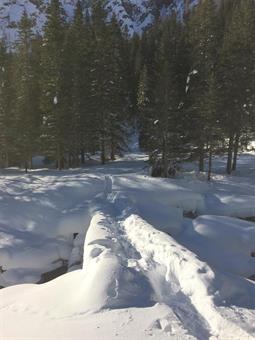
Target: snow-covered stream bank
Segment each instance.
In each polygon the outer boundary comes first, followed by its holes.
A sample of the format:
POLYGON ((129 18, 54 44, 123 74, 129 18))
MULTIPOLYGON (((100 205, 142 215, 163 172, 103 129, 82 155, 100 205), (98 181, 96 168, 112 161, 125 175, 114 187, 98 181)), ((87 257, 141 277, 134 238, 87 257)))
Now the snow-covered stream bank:
MULTIPOLYGON (((247 278, 255 273, 255 258, 250 255, 255 249, 255 224, 235 218, 255 216, 255 176, 246 171, 255 167, 255 155, 242 156, 241 171, 236 176, 228 177, 218 173, 211 184, 199 180, 191 173, 175 180, 150 178, 146 173, 143 155, 133 154, 104 167, 98 166, 86 170, 66 171, 60 174, 52 171, 34 171, 29 175, 13 172, 1 177, 0 236, 0 265, 2 269, 0 285, 26 284, 5 288, 0 291, 0 339, 88 339, 93 340, 132 339, 147 339, 151 336, 159 339, 255 339, 255 283, 247 278), (56 268, 59 264, 56 259, 68 259, 70 268, 68 273, 42 285, 30 284, 38 281, 42 272, 56 268), (201 216, 193 220, 183 217, 189 211, 201 216), (74 241, 73 233, 80 233, 74 241)), ((221 163, 220 159, 216 164, 218 172, 221 163)))

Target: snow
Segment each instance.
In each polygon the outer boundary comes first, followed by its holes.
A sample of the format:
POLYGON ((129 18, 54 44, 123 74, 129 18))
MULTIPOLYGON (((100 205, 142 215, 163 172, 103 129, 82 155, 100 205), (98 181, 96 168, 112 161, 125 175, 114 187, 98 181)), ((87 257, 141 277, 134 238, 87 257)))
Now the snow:
POLYGON ((201 216, 192 221, 192 226, 186 231, 186 235, 182 235, 182 242, 194 252, 199 255, 199 257, 214 267, 221 270, 242 276, 247 277, 254 275, 255 271, 255 262, 251 254, 254 250, 255 246, 255 228, 254 223, 244 221, 230 217, 220 216, 208 216, 201 216))
POLYGON ((103 190, 104 179, 91 174, 87 174, 82 171, 63 171, 60 176, 58 171, 36 170, 27 175, 16 169, 3 170, 0 176, 0 197, 1 201, 0 218, 0 265, 5 271, 0 277, 0 286, 31 282, 38 282, 42 273, 57 268, 60 264, 59 260, 63 259, 67 260, 71 255, 73 244, 73 233, 85 234, 90 222, 89 200, 103 190))
MULTIPOLYGON (((152 1, 142 0, 130 0, 126 1, 120 0, 106 0, 105 7, 108 12, 108 17, 110 18, 114 15, 118 21, 122 29, 130 35, 135 33, 139 34, 144 30, 152 25, 152 24, 157 18, 156 14, 159 9, 162 18, 174 11, 176 11, 181 18, 183 15, 184 5, 182 0, 174 0, 168 5, 166 5, 152 1)), ((36 32, 42 32, 42 30, 46 20, 46 10, 49 0, 36 1, 30 0, 7 0, 0 3, 0 36, 6 36, 8 41, 12 42, 17 39, 17 23, 19 22, 24 11, 32 18, 34 19, 36 24, 35 29, 36 32)), ((76 6, 77 0, 61 0, 64 9, 68 19, 72 18, 75 6, 76 6)), ((197 0, 191 0, 190 6, 194 6, 197 2, 197 0)), ((89 7, 89 1, 85 2, 85 7, 89 7)))
MULTIPOLYGON (((213 272, 209 266, 197 259, 194 255, 176 243, 173 239, 158 231, 136 216, 131 216, 123 223, 129 236, 135 245, 137 250, 141 252, 142 258, 147 260, 150 265, 152 280, 155 286, 155 292, 159 301, 170 305, 173 310, 176 310, 180 318, 185 322, 186 312, 190 317, 193 325, 186 325, 194 335, 204 338, 208 337, 208 328, 211 329, 211 334, 222 338, 234 331, 237 338, 241 338, 246 335, 233 324, 222 318, 213 301, 213 297, 217 296, 217 303, 221 303, 225 298, 223 290, 226 285, 230 286, 234 284, 234 279, 227 276, 220 275, 217 278, 217 272, 213 272), (189 304, 191 304, 192 308, 188 308, 189 304), (159 273, 163 273, 162 278, 159 273)), ((255 293, 255 288, 253 285, 250 292, 255 293)), ((235 291, 233 290, 233 300, 235 297, 235 291)), ((245 299, 249 300, 248 293, 245 299)))
POLYGON ((255 335, 254 319, 255 315, 255 283, 247 278, 255 274, 255 260, 251 255, 255 250, 255 223, 242 220, 238 217, 254 217, 255 183, 254 179, 255 153, 244 154, 239 157, 239 170, 232 176, 225 176, 222 170, 225 160, 223 156, 214 160, 212 182, 208 183, 194 172, 194 164, 185 164, 184 171, 175 179, 149 178, 146 157, 137 147, 137 141, 134 137, 129 153, 122 158, 103 166, 95 165, 81 169, 59 172, 52 170, 33 170, 27 175, 16 169, 2 170, 0 178, 0 286, 8 287, 0 290, 0 339, 52 339, 52 333, 55 339, 139 339, 143 340, 153 337, 157 339, 253 339, 255 335), (49 282, 37 285, 42 273, 58 268, 64 261, 68 262, 67 273, 49 282))

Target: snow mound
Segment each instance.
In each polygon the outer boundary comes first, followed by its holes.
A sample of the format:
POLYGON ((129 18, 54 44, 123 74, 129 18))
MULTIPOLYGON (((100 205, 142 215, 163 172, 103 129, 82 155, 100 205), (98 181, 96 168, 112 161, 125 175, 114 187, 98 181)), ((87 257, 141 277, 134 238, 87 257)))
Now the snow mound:
POLYGON ((156 225, 159 230, 166 232, 172 235, 177 235, 182 231, 183 219, 183 212, 194 212, 203 209, 204 201, 203 196, 201 194, 185 188, 176 181, 161 179, 160 180, 142 175, 127 175, 122 177, 116 176, 114 178, 113 187, 114 191, 123 196, 128 196, 131 206, 135 207, 135 211, 143 218, 151 224, 156 225))
POLYGON ((201 216, 193 220, 193 228, 189 229, 186 234, 183 235, 180 241, 201 257, 205 261, 222 271, 225 271, 245 277, 249 277, 255 274, 255 259, 251 255, 255 250, 255 223, 244 221, 234 218, 222 216, 201 216))
POLYGON ((217 193, 215 194, 209 194, 205 196, 205 208, 201 210, 202 213, 205 212, 208 214, 223 216, 239 217, 240 218, 255 217, 255 196, 247 195, 239 195, 231 193, 227 194, 217 193))
POLYGON ((71 251, 71 243, 69 239, 59 238, 48 238, 43 235, 34 234, 27 231, 21 231, 2 225, 0 228, 0 265, 3 271, 0 276, 0 286, 7 286, 22 283, 38 282, 40 280, 41 274, 50 270, 55 269, 61 266, 63 260, 67 260, 71 251))

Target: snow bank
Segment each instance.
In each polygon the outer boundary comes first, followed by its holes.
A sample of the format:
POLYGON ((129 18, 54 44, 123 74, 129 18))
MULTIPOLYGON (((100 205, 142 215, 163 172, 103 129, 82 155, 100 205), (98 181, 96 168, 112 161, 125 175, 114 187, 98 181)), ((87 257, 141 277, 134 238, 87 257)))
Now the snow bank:
POLYGON ((70 260, 70 266, 76 269, 75 263, 82 260, 82 253, 79 259, 79 252, 83 252, 84 235, 89 225, 91 217, 90 212, 90 200, 103 189, 104 181, 100 176, 84 173, 84 171, 66 171, 60 172, 49 170, 33 170, 28 175, 16 169, 0 170, 0 265, 4 273, 0 273, 0 286, 7 286, 22 283, 34 283, 40 280, 41 274, 60 267, 64 261, 70 260), (83 234, 82 244, 73 244, 73 233, 83 234))
POLYGON ((251 257, 251 253, 255 251, 255 223, 253 223, 229 217, 219 216, 201 216, 193 220, 193 228, 189 229, 187 235, 183 235, 179 238, 183 243, 202 258, 202 259, 220 270, 247 277, 255 274, 255 261, 254 257, 251 257))
POLYGON ((166 232, 172 235, 176 235, 182 231, 183 219, 183 212, 194 212, 203 209, 203 196, 199 193, 197 193, 176 184, 172 180, 158 179, 140 175, 127 175, 122 177, 114 176, 113 189, 121 196, 128 196, 131 205, 139 215, 151 224, 156 225, 159 230, 166 232))
POLYGON ((63 261, 68 259, 71 249, 71 244, 70 239, 60 238, 53 239, 26 231, 19 231, 7 226, 0 226, 0 265, 3 271, 0 275, 0 285, 4 287, 20 283, 26 283, 37 282, 40 280, 41 274, 50 270, 60 267, 63 261))
POLYGON ((233 193, 225 194, 219 193, 214 194, 207 194, 205 197, 205 207, 198 212, 205 214, 209 214, 223 216, 237 217, 242 218, 255 217, 255 196, 247 195, 238 195, 233 193))
POLYGON ((137 175, 115 176, 114 179, 114 189, 117 190, 125 190, 125 193, 137 203, 142 200, 142 203, 145 203, 150 200, 155 200, 155 203, 168 205, 168 207, 172 207, 179 208, 186 212, 196 211, 203 208, 204 201, 203 200, 203 196, 199 193, 184 187, 182 181, 178 181, 171 179, 163 179, 153 178, 148 176, 135 174, 137 175))

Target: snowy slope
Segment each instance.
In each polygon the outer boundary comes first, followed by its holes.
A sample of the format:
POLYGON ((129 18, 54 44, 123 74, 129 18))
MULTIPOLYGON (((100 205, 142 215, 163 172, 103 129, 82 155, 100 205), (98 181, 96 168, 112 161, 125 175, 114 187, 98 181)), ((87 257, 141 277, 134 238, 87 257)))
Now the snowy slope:
MULTIPOLYGON (((121 27, 130 34, 139 33, 148 27, 154 22, 156 18, 166 16, 174 10, 182 17, 185 6, 185 0, 113 0, 106 0, 105 7, 109 14, 109 16, 115 15, 119 22, 121 27)), ((40 0, 36 1, 32 0, 6 0, 0 2, 0 35, 4 35, 11 41, 15 40, 17 33, 17 24, 19 21, 24 10, 35 20, 36 26, 36 31, 41 31, 45 20, 45 11, 49 0, 40 0)), ((71 18, 73 14, 73 10, 77 1, 78 0, 61 0, 63 6, 68 17, 71 18)), ((89 8, 91 4, 91 0, 83 0, 84 8, 89 8)), ((198 0, 191 0, 189 5, 194 5, 198 0)))

